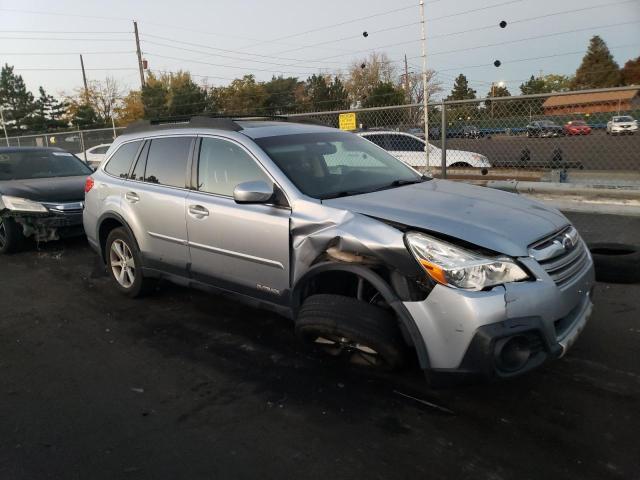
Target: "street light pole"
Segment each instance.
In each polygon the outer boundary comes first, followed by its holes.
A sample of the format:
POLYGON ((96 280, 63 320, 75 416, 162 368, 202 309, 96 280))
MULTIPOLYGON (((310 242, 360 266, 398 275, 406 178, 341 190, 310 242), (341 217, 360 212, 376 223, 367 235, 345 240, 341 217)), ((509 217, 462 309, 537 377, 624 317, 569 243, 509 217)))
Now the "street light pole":
POLYGON ((428 123, 429 119, 428 112, 428 104, 427 73, 426 42, 426 26, 425 17, 424 0, 420 0, 421 29, 422 33, 421 37, 422 49, 422 72, 423 94, 424 125, 426 163, 427 171, 430 172, 429 151, 429 127, 428 123))

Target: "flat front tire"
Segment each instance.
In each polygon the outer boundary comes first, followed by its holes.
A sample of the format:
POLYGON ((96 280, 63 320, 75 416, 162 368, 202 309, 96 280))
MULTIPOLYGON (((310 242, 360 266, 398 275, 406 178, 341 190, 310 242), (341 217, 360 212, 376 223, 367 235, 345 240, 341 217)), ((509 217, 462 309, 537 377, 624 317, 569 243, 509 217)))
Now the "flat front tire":
POLYGON ((308 297, 304 302, 296 320, 296 336, 309 349, 341 360, 349 364, 384 371, 396 370, 403 364, 405 347, 395 316, 386 310, 351 297, 328 294, 319 294, 308 297))
POLYGON ((149 291, 152 286, 151 279, 145 278, 142 272, 142 262, 141 255, 136 243, 124 228, 115 228, 108 235, 105 247, 105 255, 107 270, 117 289, 122 293, 133 298, 138 297, 149 291))

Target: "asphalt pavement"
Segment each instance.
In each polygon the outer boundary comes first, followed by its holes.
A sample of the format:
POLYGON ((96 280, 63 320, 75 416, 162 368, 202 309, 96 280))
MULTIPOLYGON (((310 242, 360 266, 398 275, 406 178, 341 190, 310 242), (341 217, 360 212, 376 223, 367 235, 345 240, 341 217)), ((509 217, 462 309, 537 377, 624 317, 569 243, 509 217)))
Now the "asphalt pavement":
MULTIPOLYGON (((610 171, 623 170, 637 171, 640 167, 640 133, 622 136, 608 136, 604 131, 596 130, 589 135, 543 138, 529 138, 523 135, 496 135, 477 139, 447 138, 447 148, 481 153, 486 156, 494 167, 521 168, 549 168, 561 159, 568 164, 581 165, 587 170, 606 170, 610 171), (528 150, 529 154, 528 160, 523 159, 523 150, 528 150), (560 157, 556 157, 559 149, 560 157)), ((440 147, 440 140, 430 142, 440 147)))
MULTIPOLYGON (((342 367, 301 352, 294 339, 289 320, 219 297, 164 284, 150 297, 135 301, 117 295, 93 252, 82 239, 49 244, 11 256, 0 257, 0 386, 0 479, 171 479, 340 478, 573 479, 640 479, 640 289, 638 285, 597 284, 594 315, 574 348, 564 358, 526 376, 509 381, 436 390, 429 388, 415 365, 395 375, 373 375, 342 367)), ((640 238, 640 218, 609 217, 596 222, 589 215, 571 215, 587 239, 628 241, 640 238)))

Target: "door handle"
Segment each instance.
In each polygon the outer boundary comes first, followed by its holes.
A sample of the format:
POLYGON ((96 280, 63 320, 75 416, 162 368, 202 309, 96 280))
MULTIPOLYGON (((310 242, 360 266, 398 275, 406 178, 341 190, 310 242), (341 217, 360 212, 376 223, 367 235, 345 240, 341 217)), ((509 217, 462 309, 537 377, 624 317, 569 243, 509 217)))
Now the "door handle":
POLYGON ((128 192, 125 194, 125 198, 128 202, 133 203, 139 202, 140 198, 135 192, 128 192))
POLYGON ((204 207, 200 205, 190 205, 188 208, 189 213, 195 217, 198 218, 203 218, 209 216, 209 211, 204 207))

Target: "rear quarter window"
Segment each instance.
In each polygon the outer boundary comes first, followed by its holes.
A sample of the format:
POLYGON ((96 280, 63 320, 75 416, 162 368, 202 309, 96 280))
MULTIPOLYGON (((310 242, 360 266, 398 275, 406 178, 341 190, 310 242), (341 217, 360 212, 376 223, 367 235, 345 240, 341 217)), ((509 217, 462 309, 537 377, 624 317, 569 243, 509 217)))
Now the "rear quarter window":
POLYGON ((129 172, 132 164, 137 154, 142 141, 136 141, 132 142, 126 143, 119 147, 117 151, 111 156, 105 167, 106 172, 114 176, 122 178, 127 178, 129 172))
POLYGON ((179 137, 166 137, 153 139, 150 146, 145 171, 145 180, 146 182, 182 188, 186 188, 186 171, 189 155, 194 138, 181 136, 179 137))

